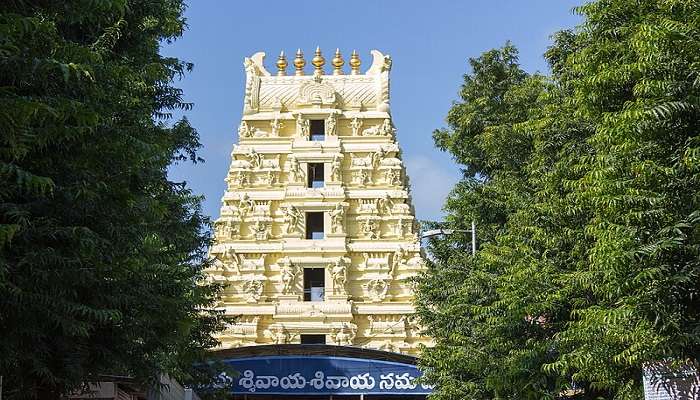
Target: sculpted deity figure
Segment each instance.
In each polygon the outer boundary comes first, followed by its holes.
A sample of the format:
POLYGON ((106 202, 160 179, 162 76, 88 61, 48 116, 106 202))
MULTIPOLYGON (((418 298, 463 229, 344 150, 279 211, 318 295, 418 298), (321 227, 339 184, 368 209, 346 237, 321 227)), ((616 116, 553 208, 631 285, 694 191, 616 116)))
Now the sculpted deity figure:
POLYGON ((298 208, 293 205, 288 205, 282 209, 284 214, 284 219, 286 223, 286 234, 297 232, 301 233, 301 223, 303 219, 303 215, 298 208))
POLYGON ((251 228, 252 233, 253 237, 257 240, 265 240, 269 239, 270 233, 270 228, 269 224, 261 220, 257 220, 251 228))
POLYGON ((389 275, 394 276, 400 267, 403 263, 405 256, 405 250, 400 246, 392 256, 391 262, 389 266, 389 275))
POLYGON ((394 169, 389 169, 386 174, 386 182, 390 185, 395 186, 399 186, 401 183, 401 174, 400 170, 394 169))
POLYGON ((228 270, 234 269, 236 272, 240 272, 240 257, 233 248, 227 248, 224 252, 224 259, 228 264, 234 268, 228 268, 224 262, 224 267, 228 270))
POLYGON ((258 169, 262 167, 263 161, 263 156, 259 153, 258 153, 253 149, 251 148, 247 156, 250 160, 251 164, 253 168, 258 169))
POLYGON ((224 239, 231 239, 236 238, 239 232, 238 229, 238 225, 232 221, 228 220, 222 221, 217 221, 215 225, 216 226, 217 236, 224 239))
POLYGON ((250 183, 249 177, 248 175, 248 171, 240 170, 235 172, 235 176, 234 174, 233 181, 234 185, 239 186, 244 186, 250 183))
POLYGON ((296 182, 303 181, 304 177, 304 172, 301 167, 299 162, 294 155, 289 155, 290 164, 290 168, 289 172, 290 182, 296 182))
POLYGON ((296 123, 296 133, 298 137, 304 139, 308 139, 310 130, 310 120, 303 118, 302 114, 297 114, 296 123))
POLYGON ((328 266, 332 280, 333 289, 333 293, 342 295, 346 294, 346 284, 348 276, 346 261, 344 257, 339 257, 334 263, 330 263, 328 266))
POLYGON ((238 213, 240 216, 242 218, 249 214, 253 209, 255 205, 253 201, 247 193, 240 194, 240 198, 238 206, 238 213))
POLYGON ((340 328, 335 329, 334 332, 333 337, 336 344, 342 346, 351 346, 355 338, 357 330, 356 326, 343 323, 340 328))
POLYGON ((379 224, 375 221, 371 219, 367 219, 361 222, 361 229, 363 234, 365 238, 372 239, 379 239, 379 224))
POLYGON ((248 280, 243 283, 243 289, 247 296, 247 302, 257 302, 261 299, 264 287, 264 283, 261 281, 253 278, 248 280))
POLYGON ((376 207, 379 213, 386 213, 387 215, 391 215, 394 208, 395 204, 388 193, 385 193, 384 196, 376 199, 376 207))
POLYGON ((298 276, 300 272, 300 267, 292 262, 287 255, 278 262, 280 267, 281 275, 281 280, 283 285, 282 292, 284 294, 292 294, 295 290, 296 281, 298 276))
POLYGON ((274 119, 274 120, 270 122, 271 130, 271 137, 275 137, 279 136, 279 131, 283 128, 284 124, 277 118, 274 119))
POLYGON ((332 163, 331 164, 331 181, 337 182, 341 182, 342 180, 342 169, 341 171, 342 164, 339 155, 336 155, 333 159, 332 163))
POLYGON ((333 233, 339 233, 343 232, 344 221, 345 215, 345 209, 342 203, 337 203, 335 207, 329 214, 331 218, 331 227, 333 233))
POLYGON ((370 297, 372 301, 377 302, 383 301, 386 297, 388 293, 389 284, 387 280, 381 279, 374 279, 363 285, 367 290, 370 297))
POLYGON ((239 126, 238 131, 239 137, 242 138, 247 138, 252 137, 253 133, 253 131, 246 121, 242 121, 239 126))
POLYGON ((336 128, 337 118, 335 114, 331 113, 326 119, 325 130, 325 134, 328 136, 335 136, 336 134, 336 128))
POLYGON ((352 130, 352 135, 355 136, 361 136, 360 128, 362 127, 363 123, 362 119, 356 117, 351 120, 351 121, 350 125, 352 130))
POLYGON ((383 122, 380 128, 380 134, 386 136, 390 136, 394 134, 395 133, 395 129, 392 125, 390 119, 386 118, 383 122))
POLYGON ((281 326, 276 326, 264 331, 264 336, 272 340, 274 344, 285 344, 288 342, 289 336, 285 331, 285 329, 281 326))

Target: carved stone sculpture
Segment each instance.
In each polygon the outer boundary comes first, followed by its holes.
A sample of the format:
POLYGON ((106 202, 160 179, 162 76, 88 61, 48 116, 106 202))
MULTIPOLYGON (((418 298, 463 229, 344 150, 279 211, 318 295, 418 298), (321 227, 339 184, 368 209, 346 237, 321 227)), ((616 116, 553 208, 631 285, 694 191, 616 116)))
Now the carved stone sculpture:
POLYGON ((268 240, 270 236, 270 225, 266 222, 261 220, 257 220, 251 228, 251 232, 254 239, 260 241, 264 240, 268 240))
POLYGON ((284 124, 277 118, 276 118, 270 122, 271 131, 270 136, 274 137, 278 137, 281 129, 283 128, 284 124))
POLYGON ((307 140, 309 138, 310 126, 310 120, 303 118, 302 114, 297 114, 296 123, 296 134, 299 138, 307 140))
POLYGON ((293 205, 288 205, 282 209, 284 214, 284 218, 286 225, 285 230, 287 234, 298 233, 302 233, 303 228, 302 224, 304 217, 297 207, 293 205))
POLYGON ((261 298, 263 293, 264 285, 263 281, 252 278, 243 282, 243 289, 249 303, 254 303, 258 302, 261 298))
POLYGON ((384 301, 388 294, 389 282, 384 279, 373 279, 368 282, 364 285, 372 302, 379 302, 384 301))
POLYGON ((284 256, 278 263, 280 270, 281 274, 280 278, 283 284, 282 293, 287 295, 289 294, 293 294, 296 288, 296 284, 297 278, 301 271, 301 268, 297 265, 291 262, 288 256, 284 256))
POLYGON ((253 131, 246 121, 241 121, 241 122, 238 129, 238 133, 240 138, 249 138, 253 136, 253 131))
POLYGON ((394 276, 399 269, 402 264, 403 264, 405 256, 405 250, 400 246, 392 256, 391 261, 389 265, 389 276, 394 276))
POLYGON ((342 180, 342 163, 340 158, 337 154, 333 159, 333 160, 331 164, 331 181, 337 182, 341 182, 342 180))
POLYGON ((368 239, 379 239, 379 224, 374 220, 370 219, 366 219, 361 222, 361 228, 363 236, 368 239))
POLYGON ((351 324, 343 323, 340 328, 335 329, 333 334, 333 338, 336 345, 343 346, 351 346, 353 343, 356 336, 357 328, 356 326, 351 324))
POLYGON ((360 128, 362 127, 363 123, 362 119, 356 117, 352 119, 350 124, 352 132, 352 136, 359 136, 361 135, 360 128))
POLYGON ((336 131, 337 119, 336 114, 332 113, 326 118, 325 127, 325 134, 328 136, 336 136, 336 131))
POLYGON ((292 154, 289 158, 290 165, 289 174, 290 182, 294 183, 303 181, 305 176, 304 172, 301 167, 299 161, 292 154))
POLYGON ((337 203, 335 207, 329 214, 331 218, 331 227, 332 233, 341 233, 344 231, 345 217, 345 209, 342 203, 337 203))
POLYGON ((384 196, 376 199, 376 203, 378 212, 383 213, 387 215, 391 215, 395 204, 394 203, 389 194, 390 193, 385 193, 384 196))
POLYGON ((288 343, 289 337, 288 333, 285 331, 284 327, 278 325, 264 331, 264 337, 271 339, 273 343, 278 345, 280 344, 284 344, 288 343))
POLYGON ((239 203, 237 209, 238 214, 242 219, 246 216, 254 209, 255 205, 253 201, 247 193, 241 193, 239 203))
POLYGON ((347 260, 343 257, 339 257, 335 262, 328 265, 328 270, 329 268, 332 280, 333 294, 338 295, 346 295, 346 286, 348 275, 348 269, 347 260))

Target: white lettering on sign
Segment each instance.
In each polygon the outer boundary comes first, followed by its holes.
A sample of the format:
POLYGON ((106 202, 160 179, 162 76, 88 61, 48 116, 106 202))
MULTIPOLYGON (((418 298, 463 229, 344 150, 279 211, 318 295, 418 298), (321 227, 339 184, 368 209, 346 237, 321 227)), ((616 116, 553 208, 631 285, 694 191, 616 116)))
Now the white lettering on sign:
MULTIPOLYGON (((375 378, 368 373, 360 374, 349 377, 345 376, 327 376, 321 371, 315 371, 313 379, 308 379, 298 372, 281 377, 275 376, 256 376, 253 370, 245 370, 238 382, 239 386, 251 392, 261 389, 275 388, 279 387, 286 390, 312 388, 318 390, 329 389, 334 390, 348 387, 355 390, 370 390, 375 388, 376 384, 375 378)), ((380 375, 379 390, 411 390, 417 387, 416 378, 407 373, 401 374, 390 373, 385 375, 380 375)), ((430 385, 421 384, 422 389, 431 389, 430 385)))

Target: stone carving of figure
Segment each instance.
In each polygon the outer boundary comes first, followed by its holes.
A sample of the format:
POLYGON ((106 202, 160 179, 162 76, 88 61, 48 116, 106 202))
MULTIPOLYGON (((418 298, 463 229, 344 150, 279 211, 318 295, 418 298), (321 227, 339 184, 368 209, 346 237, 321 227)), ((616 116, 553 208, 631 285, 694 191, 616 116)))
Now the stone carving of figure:
POLYGON ((375 221, 371 219, 367 219, 361 222, 361 226, 362 232, 365 238, 372 239, 379 239, 379 224, 375 221))
POLYGON ((289 175, 290 179, 290 182, 296 182, 303 181, 304 177, 304 172, 301 167, 299 161, 292 155, 290 155, 290 171, 289 175))
POLYGON ((262 167, 263 161, 263 156, 259 153, 257 153, 252 147, 248 154, 248 158, 250 159, 251 164, 253 168, 258 169, 262 167))
POLYGON ((249 214, 251 210, 253 210, 254 206, 255 206, 253 201, 246 192, 240 195, 240 200, 238 206, 238 212, 241 218, 242 218, 249 214))
POLYGON ((401 174, 400 170, 392 169, 391 169, 387 171, 386 176, 386 180, 389 185, 395 186, 399 186, 401 183, 401 174))
POLYGON ((333 233, 339 233, 343 232, 344 221, 345 215, 345 208, 341 203, 337 203, 335 207, 329 214, 331 218, 331 227, 333 233))
POLYGON ((220 238, 227 239, 232 239, 238 236, 238 225, 232 221, 228 220, 223 221, 217 221, 216 226, 217 234, 220 238))
POLYGON ((264 333, 265 337, 271 339, 274 344, 285 344, 288 342, 289 336, 285 331, 285 329, 281 326, 276 326, 265 330, 264 333))
POLYGON ((405 250, 400 246, 392 256, 391 262, 389 267, 389 275, 393 277, 396 273, 402 264, 404 260, 405 256, 405 250))
POLYGON ((386 215, 391 215, 395 204, 388 193, 385 193, 384 196, 376 199, 376 207, 378 212, 388 214, 386 215))
POLYGON ((309 139, 310 124, 309 120, 304 118, 303 118, 301 114, 298 114, 296 120, 296 133, 298 137, 304 139, 309 139))
POLYGON ((336 155, 333 160, 331 164, 331 181, 337 182, 341 182, 342 180, 342 169, 341 171, 342 164, 339 156, 337 155, 336 155))
POLYGON ((283 128, 284 124, 277 118, 274 119, 274 120, 270 122, 271 130, 271 136, 274 137, 280 136, 279 135, 280 130, 283 128))
POLYGON ((352 346, 357 330, 356 326, 343 323, 340 328, 334 330, 334 340, 336 345, 343 346, 352 346))
POLYGON ((295 290, 296 283, 297 277, 300 272, 300 268, 297 264, 292 263, 288 256, 284 256, 278 263, 280 267, 281 275, 281 280, 283 285, 282 292, 284 294, 292 294, 295 290))
POLYGON ((372 167, 376 169, 381 163, 381 160, 385 158, 387 154, 387 151, 382 147, 380 147, 379 150, 371 154, 371 163, 372 167))
POLYGON ((352 135, 355 136, 361 136, 360 128, 362 127, 363 123, 362 119, 356 117, 351 120, 351 124, 350 124, 352 131, 352 135))
POLYGON ((370 297, 374 302, 379 302, 384 300, 387 297, 389 285, 387 281, 383 279, 373 279, 368 282, 364 285, 367 290, 370 297))
POLYGON ((261 220, 257 220, 251 228, 253 236, 256 240, 265 240, 269 239, 270 233, 270 229, 269 224, 261 220))
POLYGON ((394 134, 395 133, 395 129, 392 125, 390 119, 386 118, 383 122, 381 126, 379 131, 380 135, 386 136, 390 136, 394 134))
POLYGON ((286 224, 286 233, 289 234, 295 232, 300 232, 301 228, 301 224, 303 217, 302 213, 300 212, 298 208, 292 205, 289 205, 283 208, 284 218, 286 224))
POLYGON ((242 121, 239 126, 238 131, 239 137, 242 138, 247 138, 252 137, 253 133, 253 131, 246 121, 242 121))
POLYGON ((225 250, 224 255, 225 260, 232 268, 226 267, 226 263, 224 263, 225 268, 229 270, 233 269, 237 272, 240 272, 240 257, 233 248, 229 248, 225 250))
POLYGON ((335 114, 331 113, 326 119, 325 130, 326 135, 331 136, 335 136, 336 134, 336 126, 337 118, 335 114))
POLYGON ((247 301, 252 303, 257 302, 261 299, 263 291, 264 285, 262 281, 254 279, 250 279, 245 281, 243 285, 243 289, 247 297, 247 301))
POLYGON ((248 171, 236 171, 233 180, 234 185, 239 186, 244 186, 250 183, 249 177, 248 175, 248 171))
POLYGON ((335 262, 328 265, 328 266, 332 280, 333 289, 333 293, 342 295, 346 294, 346 284, 348 276, 346 261, 343 257, 339 257, 335 262))

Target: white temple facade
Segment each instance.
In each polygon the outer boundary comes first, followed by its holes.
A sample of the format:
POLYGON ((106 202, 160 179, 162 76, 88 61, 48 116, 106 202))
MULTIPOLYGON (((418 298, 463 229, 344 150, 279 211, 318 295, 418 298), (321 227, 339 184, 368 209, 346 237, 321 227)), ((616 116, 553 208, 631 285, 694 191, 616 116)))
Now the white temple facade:
POLYGON ((243 115, 238 131, 239 143, 234 146, 220 217, 216 222, 215 244, 210 251, 216 262, 207 272, 210 279, 228 284, 219 304, 228 315, 241 316, 220 337, 222 348, 268 344, 321 343, 378 349, 416 355, 420 344, 430 345, 430 339, 423 336, 414 318, 412 278, 424 268, 410 193, 395 129, 390 113, 389 78, 391 58, 373 49, 371 66, 362 74, 360 57, 354 51, 349 61, 350 71, 343 71, 344 61, 337 50, 331 62, 331 74, 324 73, 325 60, 318 48, 312 60, 313 71, 305 75, 305 61, 300 50, 293 61, 294 72, 287 74, 287 60, 281 54, 276 63, 277 72, 272 74, 263 66, 264 53, 257 53, 244 61, 246 76, 243 115))

